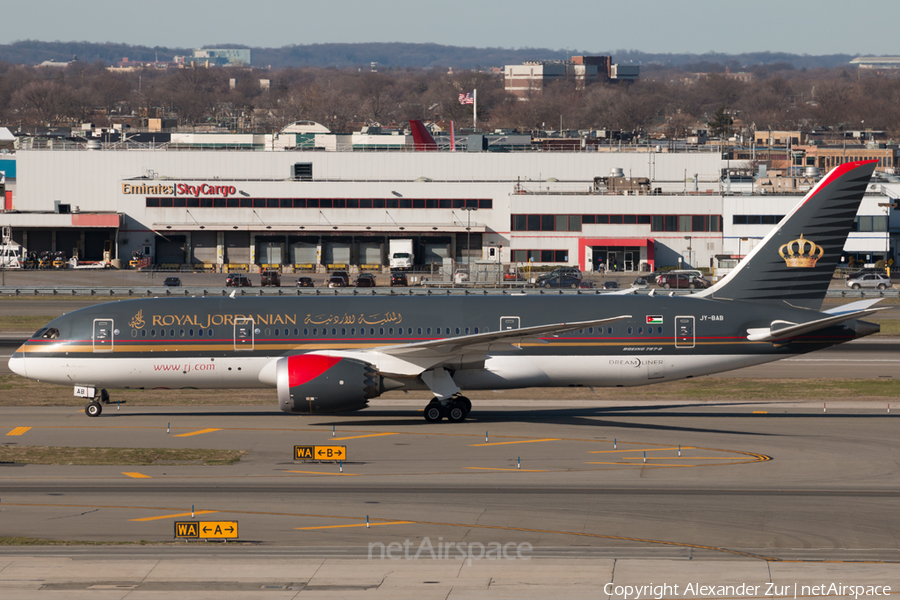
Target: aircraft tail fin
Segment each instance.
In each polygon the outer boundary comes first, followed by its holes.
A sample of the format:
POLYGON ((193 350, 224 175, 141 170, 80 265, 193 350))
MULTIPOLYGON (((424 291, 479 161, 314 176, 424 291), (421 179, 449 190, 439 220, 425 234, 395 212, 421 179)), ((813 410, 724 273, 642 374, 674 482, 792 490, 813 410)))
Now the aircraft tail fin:
POLYGON ((789 304, 819 310, 848 236, 853 226, 859 206, 877 161, 858 161, 843 164, 830 171, 739 265, 721 281, 698 295, 715 298, 789 304))
POLYGON ((416 151, 436 151, 439 149, 437 144, 433 137, 421 120, 409 120, 410 128, 413 137, 414 145, 416 151))

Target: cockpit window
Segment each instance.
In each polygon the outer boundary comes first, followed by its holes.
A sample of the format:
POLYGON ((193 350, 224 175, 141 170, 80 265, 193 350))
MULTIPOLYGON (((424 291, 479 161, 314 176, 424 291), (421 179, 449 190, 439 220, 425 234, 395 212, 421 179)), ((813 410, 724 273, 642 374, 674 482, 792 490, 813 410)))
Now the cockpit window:
POLYGON ((42 328, 35 333, 32 337, 32 339, 57 339, 60 334, 58 329, 54 328, 42 328))

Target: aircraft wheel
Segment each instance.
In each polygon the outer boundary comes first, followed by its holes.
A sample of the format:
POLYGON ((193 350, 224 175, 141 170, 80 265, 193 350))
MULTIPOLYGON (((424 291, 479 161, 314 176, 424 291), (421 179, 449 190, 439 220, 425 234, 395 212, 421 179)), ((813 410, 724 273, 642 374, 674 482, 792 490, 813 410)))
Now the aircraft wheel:
POLYGON ((467 415, 464 404, 457 402, 451 402, 448 407, 447 413, 448 419, 451 422, 456 423, 464 421, 467 415))
POLYGON ((105 389, 101 389, 100 392, 100 401, 105 404, 110 402, 110 397, 108 391, 105 389))
POLYGON ((455 401, 460 404, 464 407, 466 415, 470 412, 472 408, 472 404, 470 400, 466 397, 462 396, 458 396, 455 401))
POLYGON ((439 402, 432 402, 427 405, 424 411, 424 416, 426 421, 433 423, 441 421, 443 417, 443 410, 439 402))
POLYGON ((85 409, 85 413, 90 417, 95 417, 99 416, 102 412, 102 406, 99 402, 95 401, 91 401, 86 405, 85 409))

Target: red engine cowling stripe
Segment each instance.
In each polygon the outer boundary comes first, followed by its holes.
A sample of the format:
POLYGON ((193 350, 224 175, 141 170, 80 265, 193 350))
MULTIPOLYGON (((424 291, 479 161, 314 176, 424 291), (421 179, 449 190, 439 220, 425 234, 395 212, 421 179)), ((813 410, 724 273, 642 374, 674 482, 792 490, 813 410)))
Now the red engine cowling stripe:
POLYGON ((289 386, 292 387, 302 385, 318 377, 339 362, 342 358, 319 355, 295 355, 288 357, 288 366, 289 386))

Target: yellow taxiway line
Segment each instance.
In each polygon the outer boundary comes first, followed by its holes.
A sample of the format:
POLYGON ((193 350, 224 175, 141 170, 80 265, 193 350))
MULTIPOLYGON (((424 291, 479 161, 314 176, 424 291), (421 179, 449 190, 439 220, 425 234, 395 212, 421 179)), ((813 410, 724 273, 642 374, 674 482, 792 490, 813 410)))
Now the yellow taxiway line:
POLYGON ((8 436, 18 436, 22 435, 31 429, 31 427, 16 427, 6 434, 8 436))
POLYGON ((157 516, 132 519, 128 520, 131 521, 137 522, 159 520, 165 519, 184 517, 191 517, 194 515, 210 514, 220 512, 213 510, 201 510, 193 512, 157 516))
POLYGON ((392 521, 394 522, 366 523, 323 526, 303 527, 295 528, 295 530, 307 530, 328 529, 339 528, 362 527, 389 525, 410 524, 416 522, 410 521, 392 521))
POLYGON ((184 437, 220 431, 222 429, 216 428, 207 428, 209 429, 204 429, 196 431, 179 434, 174 435, 173 437, 184 437))
POLYGON ((332 441, 355 439, 386 436, 395 435, 399 434, 395 432, 384 432, 386 433, 381 433, 355 436, 335 438, 331 438, 332 441))
POLYGON ((356 476, 360 474, 352 473, 333 473, 313 471, 289 470, 288 473, 312 474, 321 475, 346 476, 356 476))
POLYGON ((122 472, 122 474, 132 478, 151 478, 151 476, 145 475, 141 473, 137 472, 122 472))
POLYGON ((480 467, 464 467, 467 469, 483 470, 502 471, 511 471, 534 472, 547 472, 544 470, 525 469, 513 468, 502 468, 480 467))
POLYGON ((492 443, 488 443, 472 444, 468 446, 472 447, 491 446, 506 445, 515 444, 532 443, 554 441, 560 441, 560 438, 548 438, 544 439, 524 440, 518 441, 496 442, 492 443))

